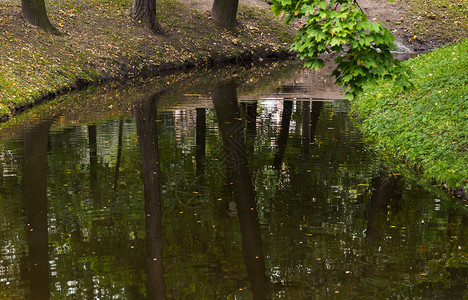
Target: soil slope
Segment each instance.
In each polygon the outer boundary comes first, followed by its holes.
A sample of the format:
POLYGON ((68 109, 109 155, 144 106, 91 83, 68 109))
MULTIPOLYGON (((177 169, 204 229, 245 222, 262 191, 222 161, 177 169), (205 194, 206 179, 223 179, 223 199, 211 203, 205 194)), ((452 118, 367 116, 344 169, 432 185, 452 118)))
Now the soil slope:
POLYGON ((42 99, 66 92, 71 88, 79 88, 93 81, 105 79, 132 76, 194 66, 208 66, 221 61, 253 59, 276 56, 287 53, 294 34, 293 29, 261 7, 268 8, 267 4, 259 0, 240 1, 255 7, 240 5, 238 16, 239 25, 234 30, 227 30, 216 25, 207 12, 203 10, 210 1, 201 1, 197 3, 190 1, 158 0, 158 18, 166 34, 162 35, 152 35, 144 28, 130 19, 127 14, 132 4, 132 0, 109 0, 105 1, 85 0, 67 0, 47 1, 49 16, 52 22, 63 34, 62 36, 48 35, 38 28, 28 25, 22 17, 20 11, 20 2, 16 0, 0 0, 0 114, 5 118, 14 113, 30 106, 42 99))
POLYGON ((370 19, 375 18, 384 22, 387 28, 391 29, 396 37, 397 45, 402 52, 411 52, 426 51, 446 45, 455 43, 461 40, 468 38, 468 1, 435 0, 431 1, 419 0, 396 0, 392 3, 387 0, 357 0, 361 7, 370 19))

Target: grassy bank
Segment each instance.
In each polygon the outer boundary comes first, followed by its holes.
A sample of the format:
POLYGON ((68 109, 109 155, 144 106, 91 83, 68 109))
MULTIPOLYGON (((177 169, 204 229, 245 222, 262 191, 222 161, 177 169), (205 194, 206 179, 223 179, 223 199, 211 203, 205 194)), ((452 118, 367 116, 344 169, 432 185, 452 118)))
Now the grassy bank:
POLYGON ((42 99, 80 87, 94 81, 197 65, 209 65, 217 61, 241 59, 259 56, 271 56, 288 51, 293 35, 293 31, 267 11, 249 7, 240 7, 238 15, 239 26, 233 30, 226 30, 214 24, 210 17, 204 12, 190 9, 182 3, 175 0, 158 0, 158 18, 167 35, 161 36, 150 35, 147 30, 131 21, 126 15, 132 4, 132 0, 108 0, 104 1, 82 0, 65 0, 47 1, 49 17, 53 24, 65 35, 61 36, 48 35, 37 28, 29 25, 21 18, 19 0, 0 1, 0 119, 4 120, 17 111, 31 106, 42 99))
POLYGON ((362 95, 353 103, 354 109, 362 122, 362 129, 365 135, 376 142, 382 150, 403 159, 420 168, 425 175, 434 179, 439 183, 444 183, 448 188, 455 189, 463 186, 468 187, 468 39, 455 45, 422 55, 417 58, 405 62, 414 72, 413 82, 414 88, 401 94, 390 83, 380 82, 376 85, 367 87, 362 95))

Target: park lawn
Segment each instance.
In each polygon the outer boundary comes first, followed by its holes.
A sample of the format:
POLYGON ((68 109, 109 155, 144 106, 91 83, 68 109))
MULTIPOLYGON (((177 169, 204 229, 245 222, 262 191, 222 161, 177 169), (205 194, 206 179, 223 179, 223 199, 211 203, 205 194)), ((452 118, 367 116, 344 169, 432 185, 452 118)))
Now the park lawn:
POLYGON ((462 187, 468 188, 468 39, 457 44, 428 53, 404 62, 413 72, 412 82, 415 86, 407 91, 401 92, 389 82, 380 81, 377 85, 368 85, 364 91, 353 103, 353 107, 361 123, 363 132, 366 138, 373 140, 383 151, 416 166, 422 170, 423 174, 450 189, 456 189, 462 187))

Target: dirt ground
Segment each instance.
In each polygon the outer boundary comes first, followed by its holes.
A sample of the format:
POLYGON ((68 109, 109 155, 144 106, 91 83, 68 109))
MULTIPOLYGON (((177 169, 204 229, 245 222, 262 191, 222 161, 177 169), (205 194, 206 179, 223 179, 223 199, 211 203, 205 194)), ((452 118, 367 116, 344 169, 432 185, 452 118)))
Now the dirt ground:
MULTIPOLYGON (((415 36, 413 26, 419 22, 420 17, 414 15, 410 8, 412 1, 398 0, 391 2, 387 0, 357 0, 358 3, 370 19, 376 19, 384 22, 387 28, 394 32, 396 39, 395 43, 399 52, 407 53, 412 52, 427 51, 439 46, 447 44, 454 41, 454 39, 446 36, 429 35, 423 36, 415 36)), ((211 10, 213 0, 180 0, 191 9, 195 9, 204 12, 211 10)), ((264 0, 240 0, 240 5, 244 5, 256 7, 267 10, 269 9, 268 1, 264 0)))
MULTIPOLYGON (((202 12, 206 12, 207 10, 211 10, 212 4, 213 4, 213 0, 181 0, 181 2, 186 4, 189 8, 194 9, 196 9, 202 12)), ((263 0, 239 0, 239 5, 244 5, 262 8, 263 9, 268 9, 269 5, 263 0)))
POLYGON ((448 5, 443 5, 445 0, 441 0, 429 2, 420 0, 396 0, 392 3, 387 0, 358 0, 359 5, 369 17, 370 19, 375 18, 383 21, 388 29, 392 30, 396 38, 396 44, 401 52, 413 52, 426 51, 449 44, 453 43, 468 37, 467 20, 466 8, 467 4, 459 1, 453 1, 448 5), (458 14, 449 8, 452 4, 460 8, 458 14))

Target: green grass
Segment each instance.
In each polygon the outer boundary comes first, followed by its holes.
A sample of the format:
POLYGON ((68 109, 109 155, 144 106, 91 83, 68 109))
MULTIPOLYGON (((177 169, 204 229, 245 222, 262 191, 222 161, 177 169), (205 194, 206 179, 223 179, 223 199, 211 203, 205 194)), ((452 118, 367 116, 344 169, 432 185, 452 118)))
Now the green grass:
POLYGON ((468 185, 468 39, 455 45, 422 55, 417 58, 405 62, 414 72, 412 80, 414 87, 409 91, 402 93, 397 90, 392 84, 381 81, 376 85, 366 87, 364 91, 353 103, 354 108, 362 122, 362 129, 366 137, 373 139, 383 151, 405 159, 410 163, 420 167, 425 175, 453 189, 468 185))

